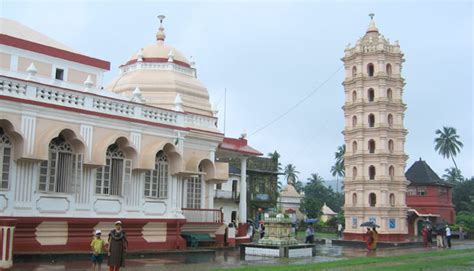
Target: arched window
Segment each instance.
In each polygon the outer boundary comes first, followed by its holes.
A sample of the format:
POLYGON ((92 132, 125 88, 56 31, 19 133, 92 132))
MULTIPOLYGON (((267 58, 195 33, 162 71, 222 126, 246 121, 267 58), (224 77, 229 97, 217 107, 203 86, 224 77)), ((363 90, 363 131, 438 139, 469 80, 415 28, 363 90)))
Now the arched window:
POLYGON ((370 193, 369 196, 369 203, 370 207, 375 207, 376 205, 376 194, 374 193, 370 193))
POLYGON ((392 74, 392 68, 391 64, 386 64, 386 72, 388 76, 391 76, 392 74))
POLYGON ((375 76, 374 75, 374 65, 371 63, 370 62, 367 66, 367 73, 369 77, 375 76))
POLYGON ((375 118, 374 114, 369 114, 368 117, 368 126, 372 128, 373 127, 375 126, 375 118))
POLYGON ((368 145, 369 153, 373 154, 374 152, 375 154, 376 143, 375 145, 375 140, 372 139, 368 141, 368 145))
POLYGON ((352 146, 352 151, 354 155, 357 151, 357 141, 353 141, 352 146))
POLYGON ((392 101, 393 97, 392 89, 390 88, 388 88, 387 91, 387 99, 390 101, 392 101))
POLYGON ((369 165, 369 178, 370 180, 374 180, 374 178, 375 180, 376 170, 375 166, 371 165, 370 167, 369 165))
POLYGON ((393 116, 392 114, 388 114, 387 119, 387 120, 389 127, 392 127, 393 125, 393 116))
POLYGON ((155 158, 155 166, 154 170, 147 171, 145 174, 145 196, 149 197, 160 198, 167 198, 167 192, 169 176, 169 172, 168 159, 166 155, 165 155, 163 151, 159 151, 155 158))
POLYGON ((12 150, 12 142, 8 136, 3 129, 3 128, 0 127, 0 181, 0 189, 8 189, 9 187, 9 181, 11 160, 12 150))
POLYGON ((390 139, 388 142, 388 148, 390 153, 393 153, 394 151, 394 144, 393 140, 390 139))
POLYGON ((357 126, 357 118, 358 117, 354 116, 352 118, 352 126, 355 127, 357 126))
MULTIPOLYGON (((200 174, 198 175, 187 179, 187 196, 186 207, 189 208, 197 209, 201 208, 201 197, 203 182, 203 176, 204 175, 200 174)), ((199 172, 202 172, 202 168, 203 167, 199 166, 199 172)))
POLYGON ((357 98, 357 93, 355 89, 352 93, 352 102, 356 102, 357 98))
POLYGON ((395 196, 392 192, 389 197, 389 200, 390 204, 392 207, 395 206, 395 196))
POLYGON ((48 160, 40 162, 40 166, 39 191, 47 192, 68 193, 73 193, 76 186, 79 186, 82 180, 82 165, 83 159, 82 154, 76 154, 71 144, 67 142, 62 133, 57 137, 52 139, 49 145, 48 160))
POLYGON ((354 166, 352 170, 352 178, 354 181, 357 177, 357 167, 354 166))
POLYGON ((352 69, 352 77, 355 77, 357 74, 357 70, 356 66, 353 66, 352 69))
POLYGON ((370 88, 369 90, 368 88, 368 100, 369 102, 373 102, 375 98, 375 93, 374 89, 370 88))
POLYGON ((394 166, 390 166, 389 169, 389 175, 390 179, 393 179, 395 175, 395 170, 394 166))
POLYGON ((356 206, 357 204, 357 195, 358 194, 354 193, 352 195, 352 202, 353 206, 356 206))
POLYGON ((96 193, 99 194, 112 195, 116 195, 121 196, 124 189, 124 184, 130 182, 131 178, 132 166, 132 160, 126 158, 126 156, 122 149, 117 145, 119 144, 114 143, 109 146, 106 152, 106 165, 98 169, 96 175, 96 193))

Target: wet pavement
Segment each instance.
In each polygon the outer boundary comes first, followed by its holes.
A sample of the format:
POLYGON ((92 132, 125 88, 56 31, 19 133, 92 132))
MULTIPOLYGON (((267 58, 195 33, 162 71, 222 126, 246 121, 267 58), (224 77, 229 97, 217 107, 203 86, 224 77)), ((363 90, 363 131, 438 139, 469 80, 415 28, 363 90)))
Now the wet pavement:
MULTIPOLYGON (((153 271, 157 270, 187 271, 196 270, 201 271, 224 268, 243 266, 253 266, 287 264, 297 264, 314 263, 328 261, 333 261, 347 258, 363 256, 369 256, 374 257, 407 254, 417 252, 442 250, 434 247, 425 248, 421 247, 409 248, 381 248, 374 252, 367 253, 366 249, 352 247, 334 246, 329 243, 325 245, 317 245, 317 255, 309 258, 283 259, 252 256, 241 259, 239 249, 230 249, 211 251, 207 250, 202 252, 195 251, 194 253, 172 254, 166 253, 151 257, 146 257, 131 259, 127 259, 127 267, 120 270, 129 271, 153 271)), ((66 270, 70 271, 83 270, 91 270, 91 262, 84 260, 78 260, 76 261, 41 262, 21 263, 15 264, 12 270, 25 271, 53 271, 66 270)), ((460 241, 454 240, 452 249, 459 249, 474 248, 474 241, 460 241)), ((103 271, 108 270, 104 264, 102 268, 103 271)))

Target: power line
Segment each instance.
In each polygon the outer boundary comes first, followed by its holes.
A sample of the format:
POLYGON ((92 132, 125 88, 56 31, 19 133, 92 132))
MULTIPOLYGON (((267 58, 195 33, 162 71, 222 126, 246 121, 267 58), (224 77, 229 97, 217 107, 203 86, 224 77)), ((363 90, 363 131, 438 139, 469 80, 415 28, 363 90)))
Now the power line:
POLYGON ((295 109, 301 104, 311 97, 313 95, 328 82, 345 66, 342 65, 325 80, 312 91, 291 107, 286 111, 275 118, 268 123, 259 128, 250 134, 254 135, 261 131, 270 126, 288 114, 295 109))

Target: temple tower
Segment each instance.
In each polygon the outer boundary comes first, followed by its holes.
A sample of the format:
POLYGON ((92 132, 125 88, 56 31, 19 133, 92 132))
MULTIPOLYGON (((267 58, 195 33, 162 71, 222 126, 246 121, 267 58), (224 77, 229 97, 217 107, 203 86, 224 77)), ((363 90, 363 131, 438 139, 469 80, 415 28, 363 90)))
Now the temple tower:
POLYGON ((373 19, 373 14, 370 14, 371 19, 365 35, 357 41, 355 46, 348 45, 345 50, 345 54, 342 60, 345 66, 345 79, 343 83, 345 94, 345 103, 343 107, 345 119, 344 137, 346 146, 344 191, 345 197, 344 212, 346 224, 344 234, 344 239, 362 239, 366 229, 359 226, 362 222, 373 221, 380 226, 379 230, 379 240, 402 241, 407 235, 407 212, 406 199, 407 181, 404 175, 407 157, 404 151, 405 139, 407 132, 403 124, 406 107, 402 100, 404 80, 401 76, 402 63, 404 59, 397 40, 393 43, 380 34, 373 19))

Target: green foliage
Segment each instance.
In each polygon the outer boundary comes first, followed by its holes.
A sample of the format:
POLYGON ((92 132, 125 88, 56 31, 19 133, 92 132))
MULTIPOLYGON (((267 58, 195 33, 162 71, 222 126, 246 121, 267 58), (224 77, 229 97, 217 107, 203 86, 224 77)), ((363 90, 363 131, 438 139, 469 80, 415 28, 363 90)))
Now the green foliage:
POLYGON ((294 185, 295 188, 298 193, 301 193, 303 191, 304 187, 303 181, 302 183, 300 180, 297 180, 294 185))
POLYGON ((457 133, 455 128, 451 127, 443 127, 442 130, 438 129, 435 133, 439 136, 435 139, 435 149, 439 154, 448 159, 451 158, 453 162, 456 169, 458 169, 457 165, 454 158, 460 151, 464 144, 460 141, 460 137, 457 133))
POLYGON ((466 179, 462 182, 458 182, 454 183, 453 192, 453 204, 455 205, 455 209, 457 213, 462 212, 467 212, 472 213, 474 218, 474 177, 471 177, 471 179, 466 179))
POLYGON ((474 213, 468 212, 463 212, 465 211, 458 213, 456 216, 456 224, 459 225, 462 223, 465 232, 468 232, 471 237, 474 233, 474 213))
POLYGON ((320 175, 313 173, 309 179, 308 177, 308 182, 304 188, 305 196, 300 206, 300 210, 304 213, 309 217, 314 218, 319 218, 321 215, 321 209, 325 202, 329 207, 336 212, 340 211, 343 204, 343 194, 334 192, 330 186, 329 188, 324 185, 324 179, 320 175))
POLYGON ((288 183, 294 183, 299 179, 298 175, 300 172, 296 170, 296 167, 292 164, 287 164, 284 170, 285 178, 288 183))
POLYGON ((457 169, 458 168, 450 167, 452 168, 445 169, 445 173, 442 177, 448 182, 453 183, 461 182, 465 179, 464 178, 462 175, 461 170, 457 169))

